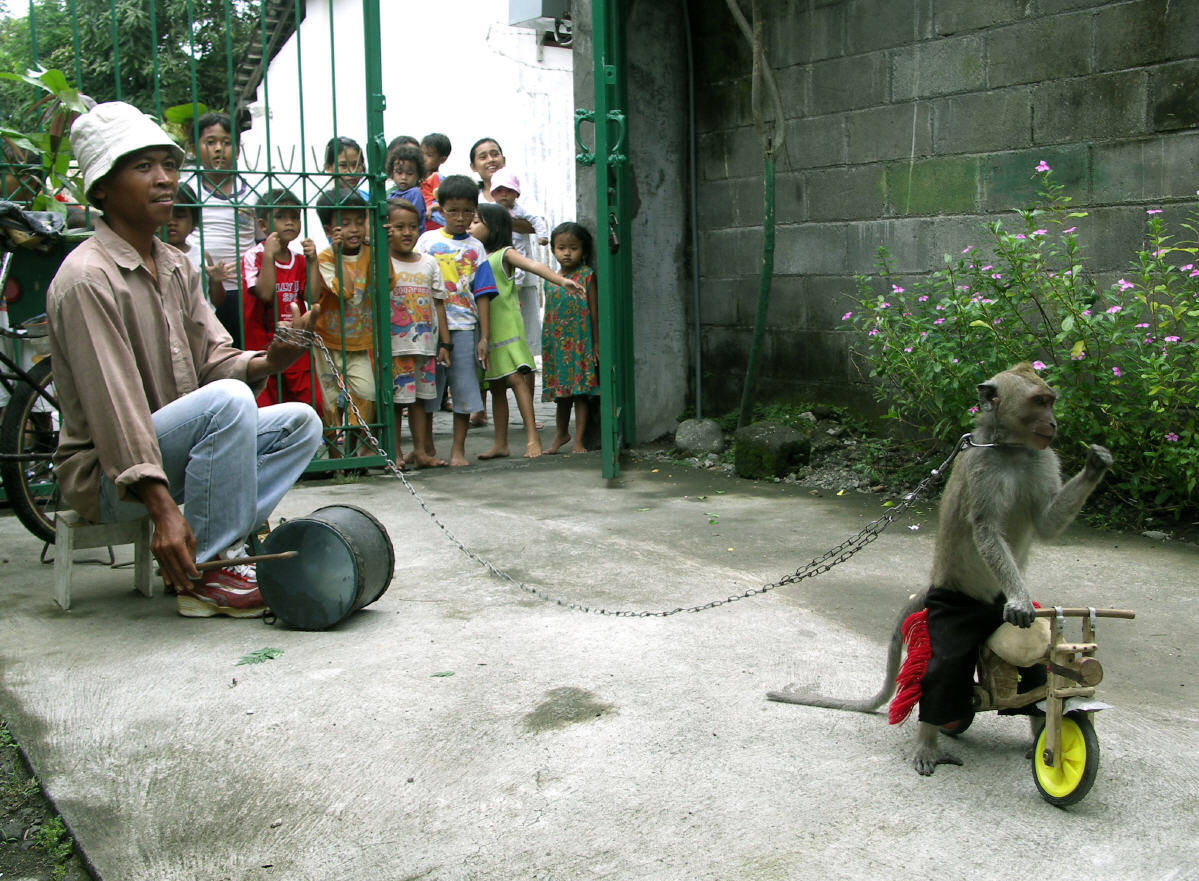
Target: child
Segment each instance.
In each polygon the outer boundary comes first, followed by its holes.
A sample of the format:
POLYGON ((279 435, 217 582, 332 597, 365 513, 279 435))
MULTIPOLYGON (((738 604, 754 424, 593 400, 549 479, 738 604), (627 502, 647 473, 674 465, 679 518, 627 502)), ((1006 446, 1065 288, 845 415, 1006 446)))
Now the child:
POLYGON ((450 156, 452 149, 451 140, 443 133, 430 133, 421 140, 420 145, 426 177, 421 183, 421 192, 426 204, 427 216, 425 231, 438 229, 444 226, 444 219, 436 199, 436 192, 441 180, 439 169, 450 156))
POLYGON ((421 467, 446 466, 446 461, 436 457, 432 437, 432 420, 437 401, 436 363, 447 365, 450 359, 450 338, 445 309, 446 292, 436 260, 428 255, 413 252, 421 233, 418 212, 410 202, 400 197, 388 200, 388 244, 391 261, 391 351, 393 360, 394 408, 397 448, 403 407, 407 405, 413 445, 411 461, 421 467))
MULTIPOLYGON (((266 350, 274 336, 277 314, 279 323, 290 323, 292 303, 303 309, 308 305, 308 292, 320 290, 317 252, 313 241, 307 237, 301 242, 302 254, 297 254, 288 247, 301 233, 301 202, 289 190, 278 188, 267 192, 255 210, 259 234, 265 238, 246 252, 242 261, 242 285, 243 317, 247 348, 266 350)), ((266 387, 256 398, 260 407, 283 402, 314 403, 309 359, 305 357, 297 360, 280 375, 269 378, 266 387)), ((317 410, 321 407, 318 395, 315 400, 317 410)))
POLYGON ((545 315, 542 333, 543 385, 542 400, 556 402, 556 434, 547 452, 554 453, 570 440, 569 427, 572 404, 575 416, 575 437, 571 452, 586 452, 584 441, 588 412, 588 397, 595 394, 598 387, 597 354, 598 350, 597 299, 595 275, 589 264, 593 253, 592 237, 586 228, 575 222, 565 222, 555 227, 550 236, 551 247, 564 275, 586 290, 584 295, 557 284, 545 284, 545 315))
POLYGON ((472 235, 484 242, 498 292, 490 304, 489 360, 484 378, 493 393, 493 410, 496 440, 489 451, 479 454, 480 460, 509 456, 507 435, 509 414, 506 390, 513 389, 527 434, 525 458, 541 456, 542 450, 534 419, 532 393, 523 376, 532 374, 534 366, 533 357, 524 339, 522 321, 514 283, 514 270, 521 269, 539 276, 580 296, 586 293, 582 286, 525 257, 511 247, 512 235, 510 215, 503 206, 484 203, 478 206, 476 218, 470 229, 472 235))
POLYGON ((335 176, 334 187, 353 190, 358 189, 365 174, 365 167, 361 148, 357 141, 347 137, 334 137, 327 142, 324 155, 324 173, 335 176))
MULTIPOLYGON (((446 223, 442 229, 423 233, 417 243, 416 250, 434 257, 439 264, 447 295, 445 308, 450 340, 449 363, 444 370, 448 377, 454 408, 454 430, 450 461, 451 468, 469 465, 465 455, 465 441, 471 414, 482 409, 476 362, 487 363, 489 325, 489 301, 496 293, 495 282, 481 242, 469 235, 468 230, 476 211, 478 190, 473 181, 462 175, 450 175, 443 180, 438 190, 438 198, 446 223)), ((439 370, 439 386, 443 374, 439 370)))
POLYGON ((314 352, 318 380, 323 403, 322 414, 325 426, 339 425, 338 406, 345 406, 350 424, 365 424, 375 421, 375 398, 373 353, 372 290, 373 275, 370 248, 367 242, 367 205, 361 195, 354 189, 337 189, 323 193, 317 201, 317 212, 330 245, 317 256, 322 283, 319 303, 321 310, 314 330, 331 354, 349 392, 349 402, 345 399, 325 358, 318 348, 314 352), (356 405, 361 419, 356 418, 348 403, 356 405))
POLYGON ((406 144, 400 144, 389 149, 386 158, 385 169, 394 186, 387 194, 388 199, 401 198, 408 200, 417 211, 420 222, 420 231, 424 229, 426 206, 419 186, 423 173, 423 160, 419 148, 406 144))
MULTIPOLYGON (((517 204, 522 190, 520 181, 516 174, 504 167, 495 172, 491 180, 491 194, 494 202, 508 210, 516 223, 516 218, 524 219, 532 226, 533 234, 514 232, 511 243, 520 254, 529 259, 533 259, 533 235, 539 245, 548 245, 548 229, 545 219, 526 204, 517 204)), ((519 269, 514 277, 524 330, 524 335, 534 357, 541 355, 541 297, 537 280, 531 275, 519 269)), ((531 394, 534 386, 534 373, 530 372, 526 378, 531 394)))
MULTIPOLYGON (((172 209, 171 217, 166 226, 166 238, 167 244, 186 254, 193 267, 199 271, 202 267, 203 259, 201 249, 192 234, 200 223, 201 210, 197 202, 196 194, 186 183, 180 183, 177 188, 174 205, 172 209)), ((214 303, 222 300, 225 296, 222 279, 209 272, 207 289, 209 300, 214 303)))
POLYGON ((221 113, 205 113, 195 122, 195 155, 200 167, 193 179, 202 209, 202 224, 196 235, 210 281, 209 290, 217 293, 218 288, 210 283, 215 279, 219 283, 219 295, 211 297, 217 316, 232 336, 235 344, 242 343, 240 291, 237 268, 241 254, 255 243, 255 223, 252 210, 256 199, 253 191, 235 172, 236 145, 229 116, 221 113))

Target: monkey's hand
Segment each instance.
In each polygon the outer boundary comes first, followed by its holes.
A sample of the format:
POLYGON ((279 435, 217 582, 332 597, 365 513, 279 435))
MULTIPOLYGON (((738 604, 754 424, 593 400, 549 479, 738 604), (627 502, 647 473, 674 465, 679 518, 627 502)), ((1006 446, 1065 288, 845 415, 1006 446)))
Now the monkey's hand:
POLYGON ((1094 477, 1100 477, 1113 463, 1113 457, 1108 449, 1100 445, 1091 444, 1089 447, 1085 464, 1085 470, 1094 477))
POLYGON ((1004 608, 1004 620, 1009 623, 1022 628, 1029 628, 1035 619, 1035 608, 1028 597, 1008 599, 1004 608))

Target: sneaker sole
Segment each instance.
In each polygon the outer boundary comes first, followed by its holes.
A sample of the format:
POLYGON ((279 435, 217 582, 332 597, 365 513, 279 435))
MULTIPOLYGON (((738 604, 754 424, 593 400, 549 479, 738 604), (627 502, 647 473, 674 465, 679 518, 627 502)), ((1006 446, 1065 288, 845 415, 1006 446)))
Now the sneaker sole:
POLYGON ((193 596, 180 595, 176 597, 178 614, 185 617, 204 618, 220 615, 237 618, 252 618, 261 617, 266 609, 262 607, 241 609, 229 607, 217 606, 199 599, 193 596))

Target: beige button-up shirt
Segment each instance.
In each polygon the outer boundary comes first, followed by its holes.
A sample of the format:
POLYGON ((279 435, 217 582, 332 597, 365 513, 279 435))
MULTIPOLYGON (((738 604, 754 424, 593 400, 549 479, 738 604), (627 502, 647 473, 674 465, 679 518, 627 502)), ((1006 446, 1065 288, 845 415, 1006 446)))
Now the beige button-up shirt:
POLYGON ((152 250, 158 278, 154 278, 135 249, 98 219, 94 236, 76 248, 63 262, 47 293, 47 312, 55 388, 62 416, 59 445, 53 461, 64 500, 90 521, 99 519, 98 495, 101 472, 116 485, 119 498, 125 498, 129 486, 147 477, 167 483, 151 415, 154 411, 209 382, 224 378, 246 379, 248 362, 256 353, 237 350, 202 294, 200 276, 183 253, 155 239, 152 250))

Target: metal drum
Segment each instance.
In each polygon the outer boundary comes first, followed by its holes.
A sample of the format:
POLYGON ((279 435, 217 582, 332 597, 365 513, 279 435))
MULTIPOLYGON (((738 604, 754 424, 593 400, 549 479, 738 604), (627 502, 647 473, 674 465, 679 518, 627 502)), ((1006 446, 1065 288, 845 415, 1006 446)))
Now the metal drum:
POLYGON ((386 530, 380 522, 365 510, 349 505, 331 505, 317 510, 308 516, 284 522, 271 532, 260 546, 263 554, 297 551, 297 556, 288 559, 263 561, 257 565, 258 585, 264 600, 278 619, 295 628, 306 630, 323 630, 335 625, 352 613, 376 601, 388 589, 394 570, 394 550, 386 530))

